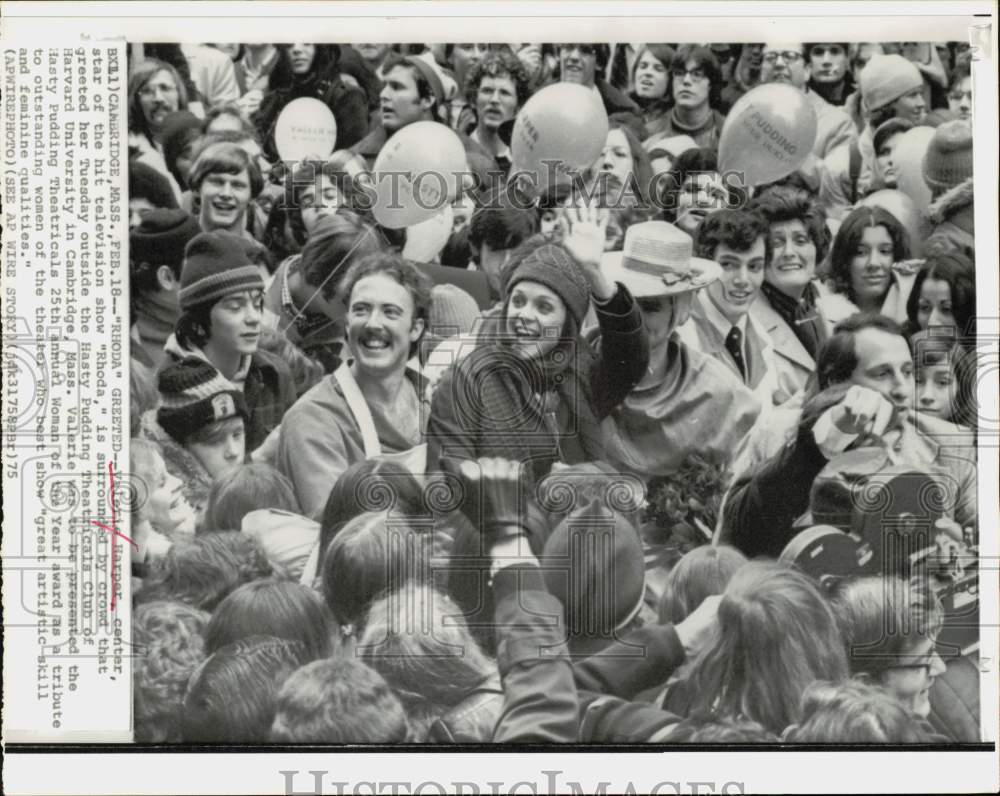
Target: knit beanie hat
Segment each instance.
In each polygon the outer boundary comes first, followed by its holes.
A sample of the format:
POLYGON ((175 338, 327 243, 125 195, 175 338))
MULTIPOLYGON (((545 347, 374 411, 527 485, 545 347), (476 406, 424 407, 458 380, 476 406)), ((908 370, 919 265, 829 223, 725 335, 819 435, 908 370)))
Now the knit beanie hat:
POLYGON ((923 177, 935 196, 961 184, 973 176, 973 141, 971 125, 967 121, 956 120, 942 124, 937 128, 930 142, 923 161, 923 177))
POLYGON ((248 290, 264 290, 264 283, 257 265, 252 265, 247 255, 246 246, 238 235, 221 230, 200 234, 189 242, 186 249, 179 294, 180 310, 185 311, 197 305, 212 302, 232 293, 248 290))
POLYGON ((578 328, 582 323, 589 308, 590 296, 590 285, 580 267, 566 249, 556 244, 546 243, 531 251, 522 261, 512 268, 507 276, 505 292, 505 301, 514 285, 521 281, 528 280, 537 282, 547 287, 554 292, 563 300, 568 312, 575 320, 578 328))
POLYGON ((200 233, 200 227, 195 217, 181 209, 156 209, 146 214, 138 227, 129 232, 129 259, 136 263, 145 262, 153 266, 166 265, 179 277, 187 244, 200 233))
POLYGON ((129 182, 128 193, 129 199, 145 199, 158 208, 177 208, 178 204, 169 180, 157 170, 143 163, 133 159, 129 161, 129 182))
POLYGON ((479 307, 472 295, 458 286, 450 284, 440 284, 433 287, 431 294, 432 300, 429 317, 429 331, 440 337, 471 333, 474 324, 480 315, 479 307))
POLYGON ((900 54, 873 55, 862 71, 860 77, 861 93, 864 105, 869 112, 878 110, 894 102, 906 94, 924 85, 923 78, 915 65, 900 54))
POLYGON ((572 653, 593 653, 615 640, 616 634, 638 614, 643 602, 645 579, 645 563, 642 544, 638 531, 619 513, 610 511, 595 500, 588 506, 569 515, 555 529, 546 541, 541 559, 543 574, 548 591, 559 599, 565 610, 567 639, 572 653))
POLYGON ((211 364, 200 359, 188 358, 165 367, 159 374, 158 384, 161 400, 156 417, 159 424, 174 440, 181 444, 194 433, 216 422, 232 417, 241 416, 247 423, 249 415, 243 393, 226 380, 211 364))

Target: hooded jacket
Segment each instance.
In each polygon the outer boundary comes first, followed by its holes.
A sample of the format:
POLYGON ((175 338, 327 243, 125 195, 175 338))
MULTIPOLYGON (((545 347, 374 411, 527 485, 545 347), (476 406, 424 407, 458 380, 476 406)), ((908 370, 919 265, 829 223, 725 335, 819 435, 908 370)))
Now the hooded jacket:
POLYGON ((974 204, 973 179, 971 178, 940 195, 928 208, 927 217, 933 228, 925 247, 929 251, 934 251, 938 246, 945 250, 957 250, 963 253, 974 252, 974 204))

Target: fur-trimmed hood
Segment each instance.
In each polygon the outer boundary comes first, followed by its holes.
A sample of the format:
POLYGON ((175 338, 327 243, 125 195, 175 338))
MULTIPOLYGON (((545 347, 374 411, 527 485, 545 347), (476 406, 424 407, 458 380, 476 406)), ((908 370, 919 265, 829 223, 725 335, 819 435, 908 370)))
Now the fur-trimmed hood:
POLYGON ((930 204, 927 211, 927 218, 934 226, 950 221, 968 232, 973 234, 973 202, 974 198, 973 185, 973 179, 970 178, 944 193, 930 204))
POLYGON ((183 482, 185 496, 196 512, 197 524, 200 527, 203 518, 208 496, 213 480, 206 469, 196 457, 173 439, 157 422, 155 409, 146 411, 141 417, 140 436, 159 444, 167 470, 183 482))

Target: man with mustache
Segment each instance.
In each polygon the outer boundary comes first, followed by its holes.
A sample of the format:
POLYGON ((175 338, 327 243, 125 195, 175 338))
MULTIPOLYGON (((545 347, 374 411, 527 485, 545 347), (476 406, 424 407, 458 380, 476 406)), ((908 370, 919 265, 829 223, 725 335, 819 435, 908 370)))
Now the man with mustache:
POLYGON ((509 170, 512 158, 509 146, 502 138, 500 128, 503 123, 513 119, 529 95, 528 75, 520 61, 510 53, 500 51, 490 53, 470 69, 466 86, 466 98, 470 106, 475 108, 476 124, 469 137, 484 148, 494 159, 505 173, 509 170))
POLYGON ((379 252, 356 262, 344 277, 339 290, 347 311, 345 322, 350 358, 335 372, 326 376, 291 408, 282 427, 277 457, 279 469, 291 480, 304 514, 320 520, 333 484, 352 465, 381 454, 404 454, 422 443, 424 433, 423 422, 429 412, 419 374, 407 365, 422 337, 429 318, 431 295, 428 282, 413 265, 394 254, 379 252))

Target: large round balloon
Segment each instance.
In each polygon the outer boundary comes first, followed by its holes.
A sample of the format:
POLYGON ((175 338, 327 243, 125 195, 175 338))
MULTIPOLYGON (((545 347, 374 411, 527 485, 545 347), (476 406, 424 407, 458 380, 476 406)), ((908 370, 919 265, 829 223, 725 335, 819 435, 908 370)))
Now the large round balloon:
POLYGON ((915 258, 923 257, 923 242, 929 233, 925 226, 923 218, 914 201, 904 192, 894 189, 884 189, 873 193, 861 200, 860 205, 870 207, 878 207, 892 214, 900 223, 908 233, 911 256, 915 258))
POLYGON ((744 186, 755 186, 776 181, 795 171, 809 155, 815 142, 817 127, 816 112, 805 94, 794 86, 778 83, 769 83, 750 90, 737 101, 728 114, 721 134, 719 148, 719 168, 721 174, 742 173, 744 186))
POLYGON ((577 84, 560 82, 541 89, 530 98, 516 116, 511 139, 512 173, 523 172, 538 193, 544 191, 546 187, 565 179, 568 173, 590 167, 600 155, 605 145, 609 127, 607 114, 599 94, 591 89, 577 84))
POLYGON ((897 187, 913 201, 921 214, 925 213, 931 201, 931 190, 924 181, 922 168, 923 160, 935 130, 926 126, 919 126, 906 131, 897 141, 893 149, 892 156, 893 165, 897 176, 897 187))
POLYGON ((453 202, 462 189, 462 176, 468 169, 464 147, 456 133, 441 123, 421 120, 405 126, 392 136, 382 148, 374 165, 375 198, 373 214, 378 223, 387 228, 397 229, 414 225, 432 218, 453 202))
POLYGON ((334 115, 326 104, 316 98, 302 97, 287 104, 278 116, 274 133, 275 143, 279 156, 285 161, 324 160, 335 150, 337 131, 334 115))

